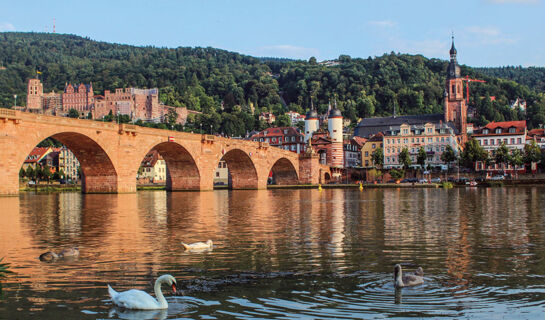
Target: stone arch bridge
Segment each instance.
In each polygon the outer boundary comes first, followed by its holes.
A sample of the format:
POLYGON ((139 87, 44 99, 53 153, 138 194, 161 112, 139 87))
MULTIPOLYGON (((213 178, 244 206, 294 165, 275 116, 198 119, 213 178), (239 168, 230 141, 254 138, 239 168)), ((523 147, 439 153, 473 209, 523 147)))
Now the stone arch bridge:
POLYGON ((270 170, 274 173, 277 184, 318 184, 330 168, 319 164, 317 156, 310 154, 299 155, 289 151, 270 146, 266 143, 224 138, 211 135, 204 135, 141 127, 128 124, 109 123, 28 113, 7 109, 0 109, 0 195, 16 195, 19 191, 19 171, 26 157, 37 144, 46 138, 51 137, 66 145, 75 155, 79 161, 82 171, 82 193, 119 193, 136 191, 136 175, 144 156, 152 149, 157 149, 166 161, 169 173, 167 180, 167 191, 186 190, 213 190, 213 177, 219 161, 223 158, 227 163, 232 179, 232 189, 255 189, 266 188, 270 170))

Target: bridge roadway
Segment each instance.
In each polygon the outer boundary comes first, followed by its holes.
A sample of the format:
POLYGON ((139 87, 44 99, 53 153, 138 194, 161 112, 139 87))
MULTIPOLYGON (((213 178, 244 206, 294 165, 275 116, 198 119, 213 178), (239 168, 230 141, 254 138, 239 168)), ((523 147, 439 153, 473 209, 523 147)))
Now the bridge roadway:
POLYGON ((19 171, 24 161, 34 147, 44 139, 51 137, 66 145, 75 155, 80 163, 82 171, 82 193, 117 193, 136 192, 136 178, 138 169, 145 155, 152 149, 157 149, 166 161, 169 173, 167 179, 167 191, 186 190, 212 190, 215 170, 222 158, 226 161, 232 178, 232 189, 255 189, 266 188, 269 171, 273 171, 277 184, 315 184, 321 182, 329 168, 320 164, 316 155, 298 154, 271 146, 267 143, 224 138, 211 135, 204 135, 141 127, 133 125, 41 115, 0 108, 0 195, 16 195, 19 191, 19 171))

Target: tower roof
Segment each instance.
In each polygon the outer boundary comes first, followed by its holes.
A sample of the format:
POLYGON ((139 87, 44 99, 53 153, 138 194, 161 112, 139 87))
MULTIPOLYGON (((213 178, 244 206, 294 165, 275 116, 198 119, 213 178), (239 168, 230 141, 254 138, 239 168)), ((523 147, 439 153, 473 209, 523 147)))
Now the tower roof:
POLYGON ((331 110, 328 115, 328 118, 338 117, 342 117, 342 114, 340 110, 336 108, 335 108, 331 109, 331 110))
POLYGON ((306 120, 314 119, 318 119, 318 114, 315 109, 310 109, 307 113, 305 119, 306 120))
POLYGON ((449 50, 450 55, 456 55, 457 53, 457 51, 454 44, 454 39, 452 39, 452 43, 450 51, 449 50))

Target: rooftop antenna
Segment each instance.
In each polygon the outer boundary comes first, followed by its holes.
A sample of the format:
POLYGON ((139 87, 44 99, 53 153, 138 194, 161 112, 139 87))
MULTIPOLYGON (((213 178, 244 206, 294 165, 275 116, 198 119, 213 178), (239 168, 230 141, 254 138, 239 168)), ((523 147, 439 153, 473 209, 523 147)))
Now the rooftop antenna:
POLYGON ((55 22, 56 22, 55 18, 53 18, 53 33, 56 33, 55 26, 55 22))

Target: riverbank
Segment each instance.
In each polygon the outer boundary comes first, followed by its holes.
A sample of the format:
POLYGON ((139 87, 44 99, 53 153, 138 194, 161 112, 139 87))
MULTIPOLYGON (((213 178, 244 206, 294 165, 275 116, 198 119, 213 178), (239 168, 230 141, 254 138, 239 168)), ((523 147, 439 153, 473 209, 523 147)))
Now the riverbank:
MULTIPOLYGON (((527 186, 541 186, 545 185, 545 179, 520 179, 522 180, 484 181, 472 186, 468 184, 452 184, 446 187, 506 187, 527 186)), ((81 192, 81 185, 63 185, 53 184, 51 185, 39 185, 27 186, 20 188, 20 192, 81 192)), ((316 189, 320 187, 323 189, 358 189, 361 185, 353 183, 347 184, 333 184, 313 185, 309 184, 303 185, 268 185, 266 189, 316 189)), ((443 184, 429 183, 379 183, 375 184, 371 183, 366 183, 362 184, 362 189, 391 188, 438 188, 445 187, 443 184)), ((137 186, 137 191, 157 191, 166 190, 166 186, 162 185, 146 185, 144 186, 137 186)), ((226 185, 214 186, 214 190, 227 190, 230 188, 226 185)))

